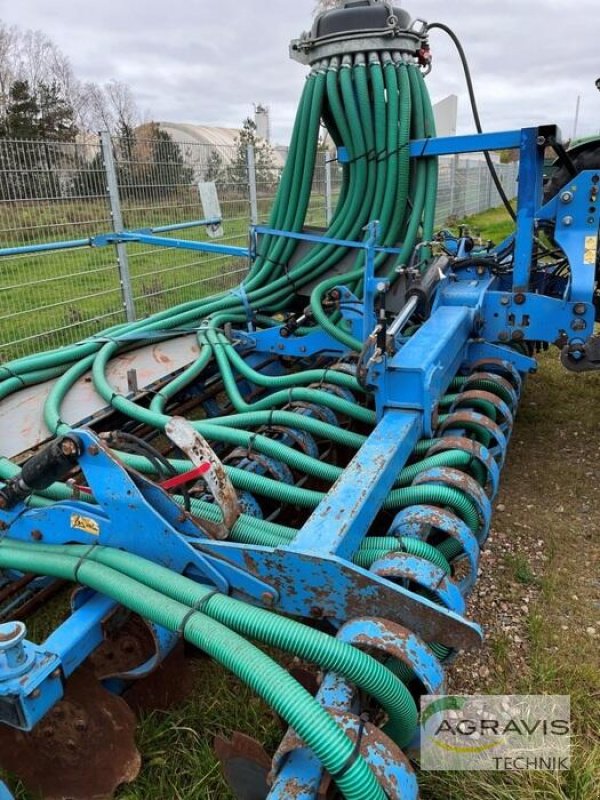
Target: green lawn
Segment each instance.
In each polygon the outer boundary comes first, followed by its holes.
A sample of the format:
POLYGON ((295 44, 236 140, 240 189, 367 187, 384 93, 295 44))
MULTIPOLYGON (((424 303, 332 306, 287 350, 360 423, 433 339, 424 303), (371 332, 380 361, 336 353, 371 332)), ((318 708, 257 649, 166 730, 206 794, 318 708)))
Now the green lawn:
MULTIPOLYGON (((115 247, 109 246, 0 258, 0 361, 74 342, 126 319, 115 247)), ((128 259, 137 317, 142 318, 171 306, 218 292, 239 283, 248 264, 243 260, 178 249, 156 248, 145 245, 127 245, 128 259)), ((16 210, 0 206, 0 240, 4 247, 88 238, 111 229, 105 203, 100 200, 88 201, 23 204, 16 210)), ((124 205, 124 224, 130 228, 147 228, 200 216, 200 206, 190 208, 189 198, 176 198, 169 204, 165 202, 137 208, 135 204, 124 205)), ((249 206, 247 198, 225 196, 222 200, 224 236, 220 242, 241 247, 248 246, 249 206)), ((324 225, 324 198, 315 194, 309 206, 308 224, 324 225)), ((204 228, 192 228, 166 236, 202 242, 208 238, 204 228)), ((259 198, 259 214, 266 221, 271 198, 259 198)))

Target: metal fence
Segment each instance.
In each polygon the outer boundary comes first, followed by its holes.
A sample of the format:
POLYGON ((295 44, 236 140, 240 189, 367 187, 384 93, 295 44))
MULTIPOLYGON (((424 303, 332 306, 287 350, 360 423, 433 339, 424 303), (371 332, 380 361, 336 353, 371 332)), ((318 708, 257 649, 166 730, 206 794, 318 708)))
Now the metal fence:
MULTIPOLYGON (((436 224, 441 225, 497 207, 501 201, 484 157, 476 159, 457 156, 439 158, 439 180, 436 217, 436 224)), ((518 161, 507 164, 496 164, 495 167, 502 185, 508 197, 512 199, 517 195, 518 161)))
MULTIPOLYGON (((101 233, 196 221, 203 217, 197 183, 207 179, 216 183, 223 216, 224 242, 245 247, 250 224, 267 222, 287 153, 283 147, 268 152, 262 147, 218 146, 192 142, 173 142, 169 137, 126 140, 102 134, 84 143, 59 143, 0 140, 0 248, 89 238, 101 233)), ((158 248, 132 243, 100 248, 88 247, 0 258, 0 361, 76 341, 111 325, 143 317, 167 307, 222 290, 238 283, 248 268, 246 260, 172 248, 158 248)), ((484 162, 451 158, 440 160, 438 225, 500 204, 484 162)), ((341 168, 326 152, 318 151, 307 221, 308 226, 325 227, 331 218, 341 187, 341 168)), ((501 178, 510 197, 515 195, 516 165, 500 165, 501 178)), ((207 236, 204 227, 187 228, 183 237, 202 240, 207 236)))

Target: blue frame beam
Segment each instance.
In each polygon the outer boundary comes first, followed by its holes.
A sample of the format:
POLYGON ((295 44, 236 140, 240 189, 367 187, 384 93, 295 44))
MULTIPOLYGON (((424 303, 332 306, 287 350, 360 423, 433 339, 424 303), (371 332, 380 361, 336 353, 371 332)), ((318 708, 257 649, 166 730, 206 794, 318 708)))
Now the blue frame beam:
MULTIPOLYGON (((410 156, 416 158, 450 155, 509 149, 520 149, 522 130, 511 131, 477 134, 462 136, 446 137, 412 140, 409 146, 410 156)), ((526 129, 534 131, 537 138, 538 128, 526 129)))
MULTIPOLYGON (((377 253, 398 254, 402 252, 400 248, 383 247, 375 244, 371 241, 372 233, 369 233, 369 238, 363 241, 358 241, 332 238, 323 235, 295 232, 260 226, 255 226, 252 231, 258 235, 270 235, 282 238, 319 244, 324 244, 337 246, 360 250, 372 250, 377 253)), ((377 223, 373 221, 372 225, 377 223)))
POLYGON ((536 227, 536 214, 542 202, 544 153, 545 141, 540 142, 538 129, 529 128, 522 131, 517 208, 513 282, 513 292, 524 292, 528 290, 530 278, 536 227))
POLYGON ((87 247, 92 246, 92 238, 83 239, 36 244, 5 248, 0 248, 0 257, 4 256, 7 257, 41 253, 87 247))
MULTIPOLYGON (((141 241, 139 237, 159 233, 163 233, 203 226, 218 225, 223 221, 218 218, 160 226, 132 231, 125 231, 117 233, 101 234, 91 238, 43 243, 4 248, 0 248, 0 257, 8 257, 90 247, 100 247, 127 241, 141 241), (130 239, 132 235, 136 239, 130 239)), ((170 239, 153 236, 151 241, 158 246, 174 247, 173 242, 177 242, 181 248, 184 242, 190 245, 203 245, 203 247, 190 247, 185 249, 200 249, 213 253, 213 247, 224 247, 230 249, 225 245, 214 245, 210 243, 196 242, 186 240, 170 239)), ((235 253, 223 253, 248 257, 249 251, 244 248, 235 248, 235 253)))
POLYGON ((136 232, 121 232, 95 237, 92 241, 92 245, 97 247, 121 242, 147 244, 160 247, 206 252, 218 255, 230 255, 236 257, 247 258, 251 257, 251 251, 247 248, 228 245, 217 244, 157 236, 152 234, 136 232))
POLYGON ((349 559, 354 555, 394 484, 400 471, 416 445, 422 431, 422 414, 390 409, 366 441, 327 495, 304 525, 287 549, 296 552, 327 554, 349 559))

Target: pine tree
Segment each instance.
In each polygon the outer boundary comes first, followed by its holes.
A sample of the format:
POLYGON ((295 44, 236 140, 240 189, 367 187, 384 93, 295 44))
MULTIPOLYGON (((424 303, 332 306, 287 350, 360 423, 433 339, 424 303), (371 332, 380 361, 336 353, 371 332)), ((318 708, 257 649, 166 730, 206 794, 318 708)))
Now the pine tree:
POLYGON ((15 200, 29 199, 38 195, 42 190, 40 175, 36 169, 39 158, 39 146, 33 143, 39 132, 39 107, 27 81, 17 80, 10 87, 9 100, 1 131, 3 137, 22 140, 14 146, 4 146, 1 151, 1 159, 0 168, 7 178, 2 184, 2 199, 15 200))
POLYGON ((123 197, 135 197, 140 195, 140 184, 144 184, 143 170, 136 162, 136 135, 134 127, 122 119, 119 125, 117 135, 114 140, 115 144, 115 160, 117 168, 118 182, 123 197))
POLYGON ((204 181, 217 183, 223 181, 225 176, 224 171, 224 165, 223 158, 216 149, 212 149, 208 156, 204 176, 204 181))
POLYGON ((232 161, 227 170, 227 179, 229 183, 240 188, 248 186, 248 172, 247 149, 249 145, 253 146, 255 155, 256 175, 257 184, 259 191, 270 191, 277 182, 277 172, 274 162, 273 151, 270 145, 256 136, 256 123, 251 119, 246 117, 236 141, 236 152, 232 161))
POLYGON ((241 190, 248 185, 248 162, 247 149, 249 145, 255 145, 256 141, 256 125, 250 118, 246 118, 243 123, 242 127, 239 134, 236 138, 236 150, 232 159, 227 168, 227 182, 231 187, 235 187, 241 190))
POLYGON ((185 165, 181 151, 169 133, 161 130, 157 125, 153 125, 152 160, 152 182, 159 195, 166 196, 175 194, 181 186, 187 186, 193 182, 193 170, 185 165))
POLYGON ((38 131, 38 137, 45 140, 61 142, 74 142, 77 133, 77 129, 74 123, 74 111, 72 107, 62 95, 57 83, 53 81, 52 85, 40 84, 37 92, 39 112, 38 131))
POLYGON ((72 108, 62 95, 56 81, 50 85, 40 83, 34 93, 27 80, 15 80, 11 86, 9 100, 4 118, 0 126, 0 137, 19 140, 16 144, 8 143, 2 148, 1 167, 10 172, 10 179, 2 189, 2 199, 24 199, 55 196, 61 192, 61 169, 70 166, 74 154, 59 145, 74 141, 77 131, 73 121, 74 113, 72 108))
POLYGON ((28 81, 16 80, 11 87, 9 95, 9 101, 2 127, 2 135, 7 138, 39 139, 39 115, 40 111, 38 103, 30 88, 28 81))

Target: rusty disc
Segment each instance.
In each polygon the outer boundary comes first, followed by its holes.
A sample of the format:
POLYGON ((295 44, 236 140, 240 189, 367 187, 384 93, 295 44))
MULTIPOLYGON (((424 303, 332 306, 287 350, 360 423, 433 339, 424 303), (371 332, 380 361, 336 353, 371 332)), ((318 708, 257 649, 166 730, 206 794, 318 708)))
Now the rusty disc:
POLYGON ((153 671, 144 678, 134 681, 129 689, 122 696, 137 715, 150 710, 167 711, 171 706, 182 702, 188 698, 194 687, 194 676, 189 660, 185 655, 183 642, 180 642, 161 664, 153 671))
POLYGON ((82 667, 70 677, 66 684, 65 695, 30 734, 0 725, 0 767, 22 779, 27 791, 46 800, 104 800, 111 797, 119 785, 135 780, 141 767, 141 758, 135 743, 136 720, 133 713, 125 701, 104 689, 89 667, 82 667))
POLYGON ((234 732, 230 741, 221 736, 216 736, 214 740, 214 748, 223 770, 224 776, 236 800, 265 800, 269 791, 267 777, 271 767, 271 760, 260 743, 248 736, 239 732, 234 732))
POLYGON ((121 678, 131 683, 122 696, 137 714, 152 710, 168 710, 170 706, 181 702, 189 696, 194 684, 192 671, 184 652, 184 646, 181 641, 162 662, 154 664, 153 660, 157 651, 157 644, 151 628, 145 620, 135 614, 130 614, 124 623, 120 625, 118 619, 105 628, 105 640, 89 659, 98 680, 110 678, 121 678), (142 667, 148 664, 148 669, 132 680, 129 673, 142 667))
POLYGON ((142 618, 134 614, 127 614, 124 621, 118 617, 123 613, 120 609, 108 620, 104 627, 104 642, 90 655, 89 660, 97 679, 118 678, 133 670, 138 668, 154 657, 156 650, 156 644, 148 626, 142 618))

